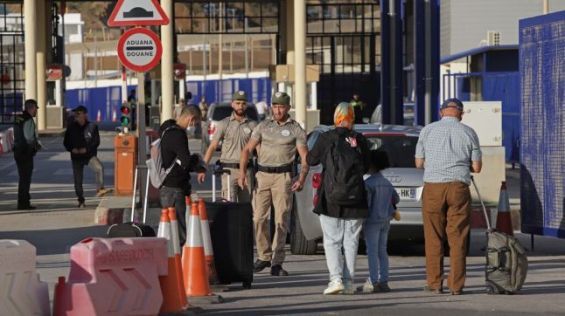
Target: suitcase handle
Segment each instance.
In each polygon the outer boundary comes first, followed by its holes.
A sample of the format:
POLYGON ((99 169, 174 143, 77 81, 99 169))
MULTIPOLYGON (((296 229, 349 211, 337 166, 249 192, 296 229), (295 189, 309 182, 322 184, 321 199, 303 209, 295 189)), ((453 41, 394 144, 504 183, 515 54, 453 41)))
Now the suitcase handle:
POLYGON ((220 169, 218 170, 214 170, 214 175, 219 176, 219 175, 226 174, 231 175, 231 170, 224 169, 220 169))
MULTIPOLYGON (((135 207, 138 179, 139 170, 140 166, 138 164, 135 168, 133 188, 132 197, 131 216, 130 221, 134 223, 135 213, 135 207)), ((143 212, 142 219, 143 223, 146 223, 148 200, 148 194, 150 182, 149 169, 147 168, 145 173, 146 175, 145 192, 143 204, 143 212)), ((144 188, 140 188, 140 195, 142 190, 144 188)))
POLYGON ((224 174, 228 174, 228 180, 227 178, 228 186, 227 190, 228 195, 228 199, 222 199, 225 201, 231 201, 231 184, 230 186, 231 180, 231 171, 229 170, 224 169, 220 167, 221 168, 215 168, 213 173, 212 174, 212 202, 216 202, 217 198, 216 197, 216 176, 220 176, 224 174))
POLYGON ((475 177, 471 176, 471 181, 473 185, 482 206, 483 214, 484 215, 487 226, 487 231, 490 232, 494 231, 492 228, 489 217, 487 212, 486 207, 481 196, 477 186, 474 180, 474 178, 475 177))

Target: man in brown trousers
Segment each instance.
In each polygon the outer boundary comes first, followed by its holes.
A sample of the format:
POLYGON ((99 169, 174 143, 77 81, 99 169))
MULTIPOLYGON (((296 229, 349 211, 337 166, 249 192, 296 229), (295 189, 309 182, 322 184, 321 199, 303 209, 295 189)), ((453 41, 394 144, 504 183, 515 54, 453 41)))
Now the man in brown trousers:
POLYGON ((450 248, 450 259, 451 267, 447 282, 451 294, 460 295, 465 284, 467 241, 470 230, 471 197, 469 187, 471 180, 470 172, 479 173, 482 167, 481 152, 477 135, 473 129, 461 123, 463 112, 463 103, 457 99, 448 99, 441 106, 441 120, 428 125, 422 129, 416 148, 415 161, 417 168, 424 168, 424 183, 422 209, 423 215, 425 242, 427 285, 424 289, 438 294, 442 292, 443 262, 444 246, 446 237, 450 248))
POLYGON ((281 267, 285 256, 284 247, 288 230, 293 198, 293 192, 302 190, 309 169, 306 159, 308 151, 306 143, 306 133, 299 123, 292 119, 288 113, 290 109, 290 97, 285 92, 276 92, 272 99, 272 119, 263 120, 253 131, 250 139, 241 154, 239 184, 243 188, 248 186, 246 174, 249 156, 259 145, 258 156, 258 171, 256 175, 256 186, 253 201, 253 217, 258 257, 254 266, 254 272, 259 272, 271 265, 271 275, 278 276, 285 276, 289 273, 281 267), (272 244, 269 240, 269 211, 272 202, 275 214, 275 232, 272 244), (301 159, 301 169, 298 179, 293 179, 293 164, 297 151, 301 159))

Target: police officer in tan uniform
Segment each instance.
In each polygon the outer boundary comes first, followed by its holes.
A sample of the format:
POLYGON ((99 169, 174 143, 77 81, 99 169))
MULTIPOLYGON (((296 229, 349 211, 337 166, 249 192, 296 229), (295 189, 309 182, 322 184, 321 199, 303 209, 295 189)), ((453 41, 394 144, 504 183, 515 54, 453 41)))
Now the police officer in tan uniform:
MULTIPOLYGON (((240 157, 242 150, 250 139, 253 129, 257 126, 257 122, 251 119, 246 115, 247 103, 247 97, 245 91, 237 91, 233 96, 231 105, 233 110, 232 115, 220 121, 217 126, 217 130, 206 152, 204 159, 205 164, 208 165, 220 141, 222 141, 220 163, 222 167, 230 172, 230 179, 231 183, 228 183, 228 174, 222 174, 222 197, 228 199, 228 185, 231 195, 231 199, 240 202, 251 202, 252 185, 242 189, 238 186, 240 157)), ((252 169, 249 168, 247 174, 247 183, 252 183, 252 169)), ((246 164, 251 164, 248 160, 246 164)))
POLYGON ((278 276, 285 276, 289 274, 282 267, 285 255, 284 250, 293 198, 293 192, 302 190, 308 170, 306 159, 308 151, 306 143, 306 134, 303 128, 289 116, 290 104, 290 97, 285 92, 278 92, 273 95, 272 102, 272 118, 262 122, 255 128, 249 141, 241 154, 239 184, 241 188, 247 185, 245 176, 247 169, 246 163, 251 152, 259 145, 258 156, 258 171, 256 175, 257 182, 254 195, 254 213, 253 217, 258 257, 254 266, 254 272, 259 272, 271 265, 271 275, 278 276), (271 202, 274 207, 276 228, 272 246, 269 240, 269 228, 268 221, 271 202), (292 173, 294 160, 297 150, 300 156, 302 166, 298 179, 294 181, 292 173))

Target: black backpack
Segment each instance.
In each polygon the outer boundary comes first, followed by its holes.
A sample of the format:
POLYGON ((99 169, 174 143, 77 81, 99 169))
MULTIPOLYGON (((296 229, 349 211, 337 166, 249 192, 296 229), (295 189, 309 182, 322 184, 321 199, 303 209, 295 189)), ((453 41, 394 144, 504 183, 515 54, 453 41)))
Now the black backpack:
POLYGON ((326 157, 324 175, 323 179, 326 198, 328 202, 342 206, 354 206, 366 201, 366 194, 363 176, 364 172, 364 162, 358 138, 355 132, 345 135, 338 135, 337 140, 332 144, 326 157))

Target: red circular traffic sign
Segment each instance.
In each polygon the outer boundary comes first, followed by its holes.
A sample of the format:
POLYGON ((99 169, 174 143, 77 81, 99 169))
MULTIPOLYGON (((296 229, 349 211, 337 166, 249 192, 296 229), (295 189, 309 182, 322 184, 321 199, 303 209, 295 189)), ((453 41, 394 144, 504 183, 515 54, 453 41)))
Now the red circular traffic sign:
POLYGON ((127 31, 119 38, 117 51, 119 58, 123 65, 132 71, 141 72, 147 72, 156 66, 159 62, 162 55, 162 46, 159 37, 153 32, 144 28, 134 28, 127 31))

